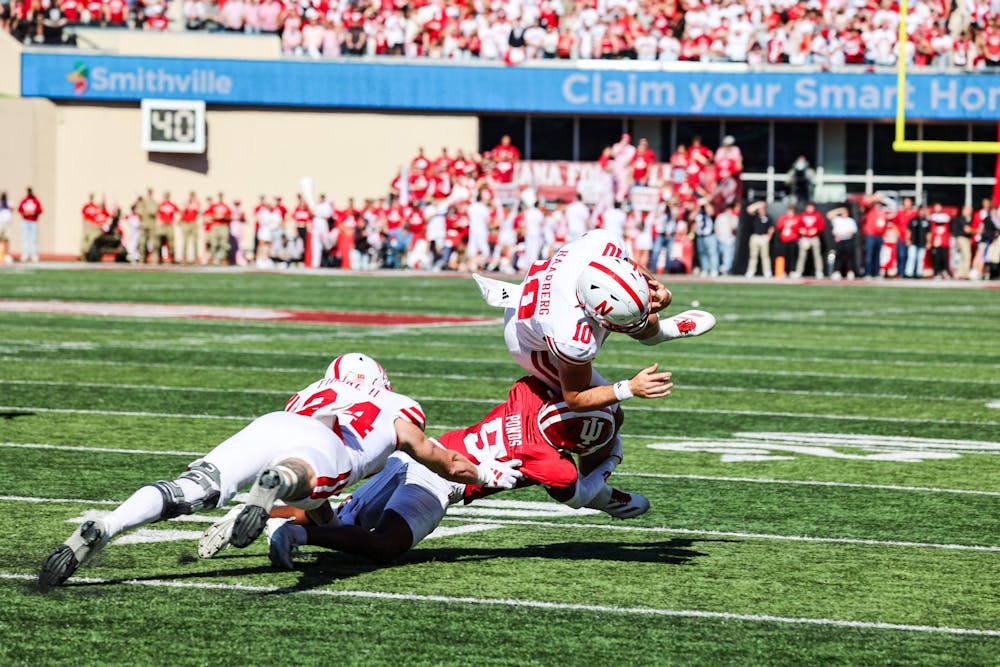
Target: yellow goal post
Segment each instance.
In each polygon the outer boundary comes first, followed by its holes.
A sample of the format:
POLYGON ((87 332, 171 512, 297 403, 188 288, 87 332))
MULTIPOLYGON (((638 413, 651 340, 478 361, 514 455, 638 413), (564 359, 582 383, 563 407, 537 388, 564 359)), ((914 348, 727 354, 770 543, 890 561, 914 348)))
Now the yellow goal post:
POLYGON ((1000 141, 909 140, 905 138, 906 84, 906 51, 908 43, 907 23, 908 11, 908 0, 900 0, 898 37, 896 114, 895 121, 895 137, 891 147, 898 152, 951 153, 1000 153, 1000 141))

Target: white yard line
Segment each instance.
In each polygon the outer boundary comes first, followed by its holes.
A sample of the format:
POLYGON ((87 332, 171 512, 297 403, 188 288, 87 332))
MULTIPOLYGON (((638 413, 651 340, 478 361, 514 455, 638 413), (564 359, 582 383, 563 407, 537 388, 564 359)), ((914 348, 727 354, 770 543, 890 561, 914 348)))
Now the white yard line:
MULTIPOLYGON (((917 625, 821 618, 809 618, 694 610, 678 610, 643 607, 625 607, 514 599, 464 597, 402 593, 321 589, 300 589, 284 587, 218 583, 150 580, 122 580, 85 577, 74 577, 72 581, 87 584, 109 584, 163 588, 273 594, 278 593, 339 598, 373 599, 380 600, 521 608, 639 616, 653 616, 803 625, 831 626, 844 628, 994 637, 1000 637, 1000 630, 917 625)), ((6 572, 0 572, 0 579, 18 581, 34 581, 37 575, 6 572)))
POLYGON ((691 474, 665 474, 617 471, 613 474, 617 477, 632 477, 658 479, 683 479, 705 481, 761 484, 836 487, 912 492, 977 495, 1000 497, 1000 492, 994 491, 951 489, 935 487, 922 487, 894 485, 856 483, 825 481, 803 480, 793 480, 695 475, 691 474))
MULTIPOLYGON (((982 399, 950 396, 897 394, 861 392, 822 391, 711 385, 693 385, 685 384, 680 388, 684 391, 698 391, 736 393, 749 393, 847 398, 910 400, 958 402, 966 401, 979 404, 982 399)), ((0 385, 36 386, 64 386, 98 388, 148 390, 168 392, 226 393, 269 395, 289 397, 290 393, 285 390, 216 388, 195 386, 157 385, 41 380, 22 380, 8 379, 0 381, 0 385)), ((423 374, 400 372, 393 373, 393 377, 418 378, 483 382, 483 378, 479 376, 423 374)), ((470 402, 494 402, 499 399, 485 399, 452 398, 448 399, 470 402)))
MULTIPOLYGON (((879 422, 913 424, 928 424, 991 427, 1000 426, 1000 421, 978 420, 980 421, 899 417, 875 417, 867 415, 838 415, 815 413, 690 408, 647 408, 635 406, 629 410, 670 414, 700 414, 795 418, 840 421, 879 422)), ((254 416, 160 413, 140 411, 118 411, 0 405, 0 411, 10 411, 140 417, 252 421, 254 416)), ((497 403, 495 399, 462 399, 451 397, 413 396, 422 401, 436 401, 492 404, 497 403)), ((662 436, 654 434, 630 434, 630 437, 657 438, 662 436)), ((460 427, 448 425, 428 425, 432 428, 453 429, 460 427)))
POLYGON ((552 522, 511 519, 491 519, 491 522, 499 524, 533 526, 537 527, 594 529, 621 532, 639 532, 663 534, 677 534, 697 536, 728 537, 750 539, 819 543, 849 544, 853 545, 916 548, 926 548, 991 552, 1000 552, 1000 546, 984 545, 967 545, 853 538, 836 538, 799 535, 786 535, 732 531, 699 530, 668 527, 649 527, 618 525, 552 522))
POLYGON ((0 448, 54 450, 63 451, 92 452, 157 456, 182 456, 195 457, 204 456, 204 452, 197 452, 166 450, 145 450, 67 445, 61 445, 38 443, 24 443, 0 442, 0 448))
MULTIPOLYGON (((894 485, 855 483, 828 481, 712 476, 685 474, 667 474, 615 471, 615 477, 632 477, 656 479, 682 479, 725 482, 782 485, 820 486, 913 492, 994 496, 1000 497, 1000 492, 994 491, 894 485)), ((53 444, 0 442, 0 448, 33 449, 158 456, 182 456, 194 458, 204 456, 205 452, 166 450, 149 450, 123 449, 70 445, 57 445, 53 444)), ((15 498, 0 496, 0 500, 15 498)), ((39 497, 38 501, 50 501, 39 497)))
MULTIPOLYGON (((141 350, 171 352, 207 352, 211 351, 261 356, 304 357, 314 358, 318 353, 268 349, 239 349, 207 348, 203 346, 182 346, 165 344, 139 343, 124 345, 71 341, 65 342, 42 342, 5 340, 0 346, 0 351, 6 351, 10 348, 48 351, 68 349, 79 349, 80 344, 91 350, 103 350, 112 355, 115 350, 141 350)), ((739 354, 729 354, 712 351, 701 353, 684 350, 683 358, 704 358, 723 361, 736 361, 825 364, 833 366, 845 364, 844 358, 838 355, 801 357, 784 355, 739 354)), ((943 361, 933 362, 914 360, 864 359, 866 366, 924 367, 929 366, 984 368, 994 369, 1000 368, 1000 364, 991 364, 980 361, 943 361)), ((378 355, 384 366, 385 360, 448 361, 439 357, 418 357, 403 355, 378 355)), ((465 364, 484 363, 495 363, 495 361, 476 358, 448 358, 452 361, 465 364)), ((615 350, 623 356, 636 356, 640 351, 628 350, 615 350)), ((468 345, 447 345, 448 348, 468 350, 468 345)), ((648 358, 648 353, 644 353, 643 358, 648 358)))
MULTIPOLYGON (((740 369, 685 366, 670 363, 670 371, 689 373, 841 379, 860 381, 882 381, 932 383, 936 385, 947 383, 1000 387, 1000 380, 955 379, 951 380, 928 376, 888 376, 881 374, 874 375, 769 369, 740 369)), ((299 373, 315 376, 321 371, 314 369, 271 366, 185 364, 180 362, 166 363, 135 361, 119 361, 99 359, 72 359, 61 356, 57 359, 25 359, 21 356, 0 354, 0 360, 25 364, 29 363, 118 367, 155 368, 258 373, 263 372, 286 373, 299 373)), ((458 363, 481 364, 510 364, 512 369, 511 380, 524 373, 507 358, 494 360, 472 359, 446 359, 431 357, 380 357, 380 360, 421 361, 451 364, 458 363)), ((427 377, 461 379, 471 379, 481 382, 485 379, 481 376, 455 375, 439 375, 393 372, 394 376, 423 378, 427 377)), ((617 369, 635 371, 635 365, 598 363, 600 370, 617 369)), ((319 353, 309 355, 314 359, 324 357, 319 353)))
POLYGON ((144 417, 165 418, 199 419, 251 421, 256 417, 246 416, 191 414, 161 413, 138 411, 116 411, 55 408, 15 406, 0 406, 0 411, 8 411, 31 412, 65 414, 76 414, 110 416, 144 417))
MULTIPOLYGON (((576 529, 617 532, 628 532, 738 538, 743 539, 842 544, 869 546, 992 552, 1000 552, 1000 546, 984 545, 969 545, 853 538, 822 537, 801 535, 788 535, 732 531, 700 530, 669 527, 650 527, 625 525, 546 521, 540 520, 495 518, 495 511, 487 519, 480 514, 470 514, 467 518, 455 515, 447 515, 445 520, 466 523, 488 520, 490 524, 525 526, 564 529, 576 529)), ((33 498, 20 496, 0 496, 0 501, 52 503, 109 504, 118 504, 113 501, 101 500, 33 498)))

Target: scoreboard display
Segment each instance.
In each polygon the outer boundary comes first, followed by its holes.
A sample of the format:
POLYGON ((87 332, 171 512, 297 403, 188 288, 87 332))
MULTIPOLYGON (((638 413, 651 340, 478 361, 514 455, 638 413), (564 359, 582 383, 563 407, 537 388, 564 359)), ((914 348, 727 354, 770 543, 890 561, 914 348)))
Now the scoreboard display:
POLYGON ((142 121, 142 148, 147 151, 155 152, 200 154, 205 152, 206 138, 205 103, 201 101, 143 99, 141 103, 142 121))

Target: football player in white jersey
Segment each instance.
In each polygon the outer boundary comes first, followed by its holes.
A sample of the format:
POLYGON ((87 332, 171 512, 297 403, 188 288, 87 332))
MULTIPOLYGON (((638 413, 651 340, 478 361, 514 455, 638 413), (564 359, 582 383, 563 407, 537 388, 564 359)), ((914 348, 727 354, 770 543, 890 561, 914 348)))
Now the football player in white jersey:
MULTIPOLYGON (((668 396, 673 386, 670 372, 660 370, 655 363, 630 378, 610 384, 592 366, 599 350, 609 333, 622 332, 648 346, 669 340, 706 333, 715 326, 715 317, 705 311, 691 310, 662 320, 658 314, 671 303, 671 293, 647 272, 632 262, 626 244, 605 230, 597 229, 562 247, 551 259, 534 263, 520 285, 512 285, 473 274, 488 304, 505 308, 504 340, 514 360, 531 374, 561 392, 570 410, 579 412, 614 406, 635 396, 650 399, 668 396)), ((592 462, 611 456, 621 461, 620 438, 606 451, 595 453, 592 462)), ((595 499, 576 499, 591 507, 595 499)), ((582 464, 587 471, 592 463, 582 464)))
MULTIPOLYGON (((471 427, 448 432, 439 438, 439 445, 475 460, 485 455, 500 461, 520 460, 523 478, 518 486, 540 484, 556 500, 565 501, 576 494, 576 487, 586 487, 585 496, 605 486, 613 465, 609 458, 587 475, 581 478, 571 454, 582 454, 599 449, 613 440, 617 427, 613 413, 609 408, 581 413, 568 411, 555 393, 537 378, 529 377, 515 381, 505 402, 493 408, 481 421, 471 427)), ((293 569, 292 552, 296 547, 308 544, 359 554, 382 562, 393 560, 420 542, 439 525, 450 505, 462 501, 469 503, 496 491, 447 481, 402 452, 393 453, 385 467, 360 487, 337 510, 337 521, 321 526, 299 524, 304 520, 299 512, 298 522, 273 521, 279 526, 271 531, 269 556, 276 567, 293 569)), ((601 508, 615 518, 628 519, 643 515, 650 507, 644 497, 616 492, 601 508)))
POLYGON ((343 379, 327 377, 292 396, 284 411, 264 415, 193 463, 176 480, 162 480, 142 487, 106 517, 85 522, 44 560, 37 583, 44 590, 62 583, 116 535, 146 524, 223 506, 241 489, 253 485, 247 504, 232 518, 231 525, 217 537, 238 546, 247 546, 260 534, 274 504, 278 499, 304 510, 315 510, 327 504, 326 499, 351 483, 378 471, 395 449, 402 450, 447 479, 462 483, 511 488, 520 478, 517 462, 476 464, 457 453, 439 448, 423 434, 424 418, 418 403, 392 391, 383 369, 370 357, 354 353, 338 357, 329 368, 343 379))

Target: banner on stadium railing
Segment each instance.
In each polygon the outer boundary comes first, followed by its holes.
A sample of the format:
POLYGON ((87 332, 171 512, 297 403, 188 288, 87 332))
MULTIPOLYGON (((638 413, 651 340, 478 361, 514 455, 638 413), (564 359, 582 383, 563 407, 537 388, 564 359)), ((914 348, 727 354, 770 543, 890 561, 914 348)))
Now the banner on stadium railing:
MULTIPOLYGON (((635 69, 607 68, 595 63, 550 67, 355 62, 262 61, 139 57, 26 51, 21 54, 22 96, 80 100, 137 101, 146 98, 203 100, 214 104, 294 106, 429 111, 736 117, 819 119, 891 119, 896 106, 896 75, 887 73, 752 72, 674 71, 635 69)), ((1000 75, 988 73, 928 74, 915 72, 908 75, 907 116, 911 119, 995 122, 1000 115, 1000 75)))

